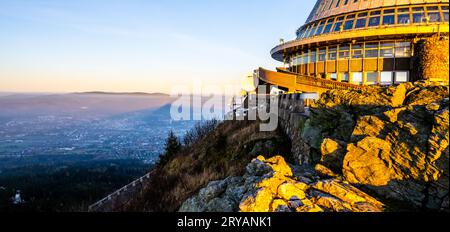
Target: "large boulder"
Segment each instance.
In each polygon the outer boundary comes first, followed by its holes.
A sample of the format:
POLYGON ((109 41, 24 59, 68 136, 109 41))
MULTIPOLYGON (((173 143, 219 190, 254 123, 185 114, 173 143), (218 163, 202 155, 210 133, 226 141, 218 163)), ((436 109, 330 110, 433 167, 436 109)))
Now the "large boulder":
MULTIPOLYGON (((310 182, 311 181, 303 182, 302 179, 315 179, 320 177, 317 174, 308 172, 302 172, 306 176, 296 176, 290 165, 280 156, 267 159, 261 156, 252 161, 247 167, 245 175, 241 177, 228 178, 222 181, 214 181, 209 184, 196 195, 184 202, 180 210, 182 212, 228 212, 232 211, 251 212, 322 212, 326 211, 347 212, 363 212, 382 211, 384 205, 356 188, 335 179, 331 181, 325 180, 310 182)), ((294 169, 302 168, 293 166, 294 169)))

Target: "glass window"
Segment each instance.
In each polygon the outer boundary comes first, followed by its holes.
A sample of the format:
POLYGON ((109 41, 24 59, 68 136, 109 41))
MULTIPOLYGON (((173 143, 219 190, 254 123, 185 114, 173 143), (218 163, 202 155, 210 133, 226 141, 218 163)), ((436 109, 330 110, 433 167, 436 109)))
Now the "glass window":
POLYGON ((374 58, 378 57, 378 43, 366 43, 365 48, 365 57, 368 58, 374 58))
POLYGON ((381 72, 380 80, 380 84, 383 85, 389 85, 393 84, 393 72, 381 72))
POLYGON ((375 27, 380 25, 380 16, 375 16, 377 17, 373 17, 369 18, 368 28, 369 27, 375 27))
POLYGON ((359 13, 358 15, 358 19, 356 21, 355 29, 361 28, 365 28, 366 26, 367 21, 367 17, 368 13, 366 12, 362 12, 364 13, 359 13))
POLYGON ((381 43, 380 47, 380 56, 386 58, 393 58, 394 56, 394 43, 381 43))
POLYGON ((344 25, 344 30, 349 30, 353 29, 354 21, 354 19, 349 19, 351 20, 347 20, 344 25))
POLYGON ((349 82, 349 73, 342 73, 341 76, 341 81, 344 82, 349 82))
POLYGON ((363 80, 363 73, 361 72, 354 72, 352 75, 352 82, 355 84, 362 84, 363 80))
POLYGON ((323 48, 319 50, 318 61, 325 61, 326 59, 326 50, 327 49, 323 48))
POLYGON ((364 13, 359 13, 358 16, 358 18, 365 17, 369 16, 368 15, 368 13, 366 12, 362 12, 364 13))
POLYGON ((397 83, 408 82, 408 79, 409 73, 405 71, 399 71, 395 73, 395 82, 397 83))
POLYGON ((395 57, 410 57, 411 53, 411 46, 410 42, 397 42, 395 45, 395 57))
POLYGON ((321 21, 316 31, 315 36, 320 35, 323 29, 324 23, 326 22, 322 21, 322 23, 321 21))
POLYGON ((356 44, 352 45, 352 58, 363 58, 363 45, 361 44, 356 44))
POLYGON ((316 61, 316 51, 310 51, 309 56, 309 63, 315 63, 316 61))
POLYGON ((407 13, 405 12, 409 13, 410 12, 410 8, 408 7, 404 8, 398 8, 397 12, 398 10, 398 13, 407 13))
POLYGON ((395 16, 393 15, 384 15, 383 18, 383 25, 394 25, 395 23, 395 16))
POLYGON ((410 17, 409 13, 407 14, 399 14, 397 17, 398 24, 410 24, 410 17))
POLYGON ((346 19, 348 20, 349 19, 354 19, 355 18, 355 14, 350 14, 352 15, 347 15, 346 19))
POLYGON ((348 59, 350 56, 350 47, 345 45, 344 46, 340 46, 339 49, 339 59, 348 59))
POLYGON ((336 22, 334 26, 333 32, 337 32, 341 31, 342 21, 338 21, 340 22, 336 22))
POLYGON ((425 22, 424 8, 422 7, 414 7, 412 8, 413 14, 413 23, 421 23, 425 22))
POLYGON ((424 13, 414 13, 413 16, 413 23, 421 23, 425 22, 425 20, 424 13))
POLYGON ((335 73, 331 73, 330 76, 332 80, 337 80, 337 74, 335 73))
POLYGON ((367 25, 366 24, 367 19, 365 18, 359 18, 356 22, 355 28, 357 29, 358 28, 363 28, 367 25))
POLYGON ((377 72, 367 72, 367 78, 366 83, 369 84, 377 84, 378 74, 377 72))
POLYGON ((445 22, 449 22, 449 6, 441 6, 441 10, 443 11, 443 17, 445 18, 443 18, 445 22))
POLYGON ((337 47, 329 47, 328 50, 328 59, 326 60, 336 60, 337 56, 337 47))
POLYGON ((301 63, 306 64, 308 63, 308 52, 304 52, 303 57, 303 62, 301 63))
POLYGON ((317 26, 313 25, 312 26, 308 34, 308 39, 310 36, 311 38, 313 34, 314 35, 316 27, 317 26))
POLYGON ((379 11, 374 11, 370 12, 371 17, 372 16, 376 15, 380 15, 381 13, 381 11, 377 10, 379 11))
POLYGON ((432 13, 428 13, 429 22, 440 22, 441 20, 440 13, 438 12, 430 12, 432 13))
POLYGON ((304 32, 304 28, 302 28, 298 30, 297 33, 297 38, 301 38, 301 37, 304 32))
POLYGON ((304 28, 302 31, 302 34, 301 32, 300 38, 305 38, 305 36, 308 30, 306 29, 308 28, 304 28))
POLYGON ((330 19, 325 27, 323 33, 321 34, 325 34, 330 33, 331 29, 333 25, 334 20, 332 19, 330 19))

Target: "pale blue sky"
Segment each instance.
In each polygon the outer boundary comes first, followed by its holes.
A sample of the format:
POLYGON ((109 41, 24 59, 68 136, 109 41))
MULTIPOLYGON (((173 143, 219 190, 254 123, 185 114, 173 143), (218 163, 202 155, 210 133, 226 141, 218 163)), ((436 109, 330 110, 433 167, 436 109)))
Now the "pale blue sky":
POLYGON ((169 92, 171 86, 176 83, 191 84, 193 78, 201 79, 206 84, 238 84, 241 76, 259 66, 274 69, 278 63, 270 58, 269 52, 278 42, 281 37, 287 40, 294 39, 296 30, 306 19, 316 0, 150 0, 0 0, 0 91, 17 92, 45 92, 102 91, 126 91, 169 92))

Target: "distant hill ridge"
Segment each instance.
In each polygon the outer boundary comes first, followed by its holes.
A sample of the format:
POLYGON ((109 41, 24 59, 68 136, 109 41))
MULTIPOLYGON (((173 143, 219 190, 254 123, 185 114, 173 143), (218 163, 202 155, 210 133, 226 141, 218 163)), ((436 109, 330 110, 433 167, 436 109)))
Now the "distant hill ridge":
POLYGON ((78 92, 73 94, 90 95, 124 95, 143 96, 166 96, 166 97, 170 96, 170 95, 163 93, 155 93, 137 92, 109 92, 97 91, 94 91, 90 92, 78 92))

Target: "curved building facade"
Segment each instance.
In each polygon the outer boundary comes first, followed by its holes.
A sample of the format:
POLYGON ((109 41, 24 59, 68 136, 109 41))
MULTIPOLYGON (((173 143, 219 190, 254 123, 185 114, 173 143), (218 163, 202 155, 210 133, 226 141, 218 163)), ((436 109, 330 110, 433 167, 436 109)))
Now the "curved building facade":
POLYGON ((286 63, 283 72, 333 81, 359 85, 389 85, 418 79, 413 70, 416 44, 420 39, 437 35, 448 35, 449 29, 449 0, 318 0, 305 24, 297 30, 297 37, 294 41, 284 42, 272 49, 271 54, 274 59, 286 63))

